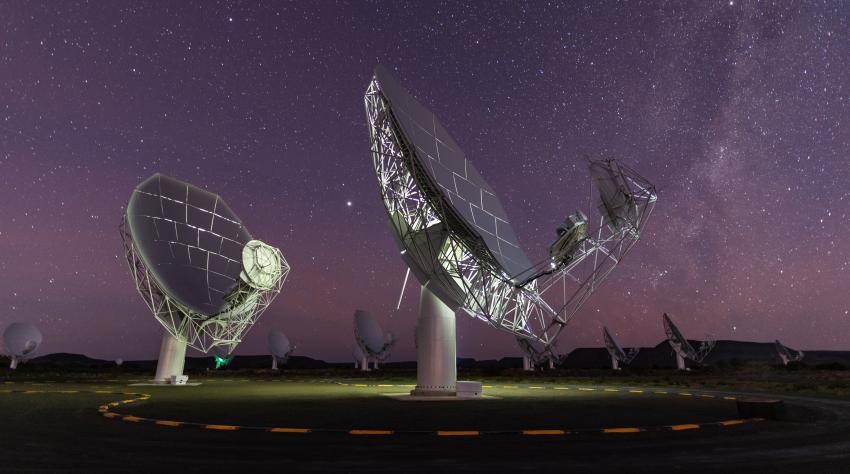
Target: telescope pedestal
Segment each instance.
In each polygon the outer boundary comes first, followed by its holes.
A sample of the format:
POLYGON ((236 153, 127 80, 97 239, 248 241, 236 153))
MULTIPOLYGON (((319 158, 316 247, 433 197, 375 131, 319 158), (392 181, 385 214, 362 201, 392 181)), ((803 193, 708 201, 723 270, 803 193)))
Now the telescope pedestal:
POLYGON ((417 385, 411 392, 411 396, 456 396, 457 371, 456 348, 456 329, 455 312, 427 288, 424 284, 421 289, 419 313, 416 335, 417 355, 417 385))
POLYGON ((678 370, 684 370, 682 371, 688 370, 686 366, 685 359, 678 353, 676 353, 676 357, 677 367, 678 370))
POLYGON ((187 345, 187 341, 178 339, 166 331, 163 336, 154 382, 159 383, 169 383, 172 376, 183 376, 187 345))

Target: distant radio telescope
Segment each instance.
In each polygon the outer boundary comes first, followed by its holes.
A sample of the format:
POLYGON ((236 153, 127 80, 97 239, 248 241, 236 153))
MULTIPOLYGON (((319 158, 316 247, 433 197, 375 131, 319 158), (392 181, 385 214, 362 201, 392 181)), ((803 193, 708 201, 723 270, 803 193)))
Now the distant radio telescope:
POLYGON ((187 345, 204 353, 215 347, 223 347, 229 355, 248 330, 279 293, 290 268, 278 249, 253 238, 241 221, 220 196, 192 185, 161 174, 154 174, 137 186, 131 196, 120 229, 127 258, 136 287, 154 316, 165 328, 155 379, 160 383, 182 375, 187 345))
POLYGON ((627 351, 620 347, 620 346, 610 333, 606 327, 603 327, 603 338, 605 346, 611 358, 612 370, 621 370, 620 364, 627 365, 635 358, 639 351, 639 348, 632 348, 627 351))
POLYGON ((385 334, 375 318, 372 314, 362 310, 356 310, 354 314, 354 327, 355 341, 361 355, 359 366, 361 370, 366 371, 370 370, 369 363, 372 362, 374 370, 378 368, 378 363, 387 359, 391 348, 396 341, 393 335, 389 333, 385 334))
POLYGON ((556 363, 559 363, 560 356, 558 357, 553 346, 546 346, 535 340, 526 338, 518 337, 517 342, 523 354, 523 370, 528 371, 534 371, 539 366, 546 363, 550 369, 554 369, 556 363))
POLYGON ((802 351, 795 350, 783 345, 779 340, 775 340, 775 348, 777 352, 779 359, 783 366, 787 366, 791 362, 797 362, 801 361, 804 357, 804 352, 802 351))
POLYGON ((280 329, 271 329, 268 334, 268 344, 269 350, 272 356, 272 370, 277 370, 280 363, 281 364, 286 364, 290 356, 295 351, 295 346, 291 345, 289 340, 285 334, 280 329))
POLYGON ((12 370, 16 369, 19 362, 26 361, 37 349, 42 341, 42 335, 38 329, 33 325, 29 323, 16 322, 9 325, 4 332, 3 337, 6 353, 11 358, 10 367, 12 370))
MULTIPOLYGON (((614 160, 591 161, 588 168, 597 197, 589 215, 579 211, 568 216, 557 230, 546 259, 532 264, 522 249, 496 192, 483 178, 436 116, 412 96, 385 68, 377 67, 364 95, 371 155, 379 192, 403 260, 422 285, 417 326, 417 383, 413 395, 456 395, 456 344, 455 311, 459 310, 509 333, 550 347, 572 317, 638 240, 657 200, 654 186, 631 169, 614 160)), ((552 169, 553 173, 563 174, 565 170, 552 169)), ((466 111, 456 111, 461 118, 466 111)))
POLYGON ((685 360, 689 360, 697 364, 701 364, 714 347, 716 340, 708 334, 705 339, 701 342, 699 348, 694 348, 675 325, 668 315, 665 312, 662 317, 663 324, 668 341, 676 356, 677 366, 678 370, 688 370, 685 360))

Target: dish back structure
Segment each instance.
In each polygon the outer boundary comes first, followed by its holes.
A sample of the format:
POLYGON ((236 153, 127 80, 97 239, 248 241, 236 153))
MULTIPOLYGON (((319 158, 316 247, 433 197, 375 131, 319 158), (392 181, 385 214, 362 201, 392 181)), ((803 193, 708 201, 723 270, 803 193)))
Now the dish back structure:
POLYGON ((654 186, 634 171, 614 160, 590 161, 591 184, 598 190, 597 214, 590 221, 581 211, 567 218, 549 252, 549 257, 538 263, 531 263, 521 248, 498 197, 433 113, 411 96, 386 69, 378 66, 365 94, 365 105, 369 129, 371 155, 381 197, 403 259, 422 285, 453 310, 461 309, 493 326, 547 346, 553 344, 564 327, 639 239, 657 199, 654 186))

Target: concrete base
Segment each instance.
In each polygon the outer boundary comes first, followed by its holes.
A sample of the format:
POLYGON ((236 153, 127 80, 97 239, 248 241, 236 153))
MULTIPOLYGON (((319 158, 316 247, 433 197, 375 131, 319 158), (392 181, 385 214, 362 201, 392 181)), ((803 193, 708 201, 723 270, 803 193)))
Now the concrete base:
POLYGON ((420 402, 441 402, 464 401, 497 400, 502 398, 500 397, 485 395, 471 397, 455 396, 446 396, 442 395, 434 396, 415 395, 411 393, 388 393, 383 395, 398 401, 420 402))
POLYGON ((430 390, 415 388, 410 391, 410 396, 419 397, 433 398, 446 397, 456 397, 456 391, 441 390, 441 389, 434 390, 430 390))
POLYGON ((163 336, 154 382, 163 384, 170 383, 172 376, 182 376, 185 362, 187 343, 185 339, 178 339, 166 331, 163 336))
POLYGON ((419 314, 416 331, 417 365, 417 384, 411 395, 415 396, 436 397, 454 397, 456 393, 457 365, 456 352, 456 331, 455 312, 425 286, 421 287, 419 314))
POLYGON ((188 376, 184 375, 172 375, 169 382, 172 385, 186 385, 188 382, 188 376))
POLYGON ((199 386, 203 384, 200 382, 196 382, 180 384, 163 383, 153 382, 141 382, 137 383, 132 383, 127 386, 148 386, 171 387, 190 387, 199 386))
POLYGON ((481 382, 473 381, 457 381, 456 386, 456 396, 462 398, 478 398, 483 396, 483 388, 481 382))

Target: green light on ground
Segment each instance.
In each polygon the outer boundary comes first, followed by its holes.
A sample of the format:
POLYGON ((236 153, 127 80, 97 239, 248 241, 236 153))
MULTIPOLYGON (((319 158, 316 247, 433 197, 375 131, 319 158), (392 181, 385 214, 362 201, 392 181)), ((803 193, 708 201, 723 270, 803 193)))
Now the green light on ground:
POLYGON ((230 359, 228 358, 224 358, 217 355, 215 355, 214 358, 216 366, 214 368, 219 369, 228 365, 230 361, 230 359))

